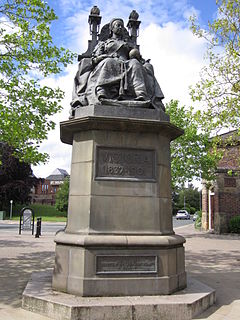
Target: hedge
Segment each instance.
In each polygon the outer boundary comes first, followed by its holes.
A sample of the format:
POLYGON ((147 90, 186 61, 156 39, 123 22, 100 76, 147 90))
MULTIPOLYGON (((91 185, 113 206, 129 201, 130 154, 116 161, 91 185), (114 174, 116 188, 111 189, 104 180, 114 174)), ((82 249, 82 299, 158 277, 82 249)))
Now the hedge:
POLYGON ((231 218, 229 222, 229 231, 232 233, 240 233, 240 216, 235 216, 231 218))

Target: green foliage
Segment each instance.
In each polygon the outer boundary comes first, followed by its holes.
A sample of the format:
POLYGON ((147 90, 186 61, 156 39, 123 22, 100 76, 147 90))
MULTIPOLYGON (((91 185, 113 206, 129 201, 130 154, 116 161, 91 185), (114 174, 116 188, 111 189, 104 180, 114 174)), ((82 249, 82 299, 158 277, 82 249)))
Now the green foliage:
POLYGON ((190 184, 188 188, 176 188, 173 194, 173 214, 176 214, 177 211, 181 209, 186 209, 190 214, 194 214, 200 207, 200 193, 197 188, 195 188, 190 184), (185 203, 185 208, 184 206, 185 203))
POLYGON ((0 142, 0 179, 0 210, 4 208, 8 208, 10 204, 10 200, 13 200, 14 202, 25 203, 29 200, 29 194, 32 187, 37 183, 37 179, 33 177, 32 172, 30 165, 26 163, 21 161, 17 158, 13 156, 14 149, 10 147, 6 144, 0 142))
POLYGON ((240 233, 240 216, 234 216, 236 217, 232 217, 229 222, 229 231, 233 233, 240 233))
POLYGON ((208 24, 208 30, 202 30, 196 22, 196 17, 191 18, 192 25, 191 29, 196 36, 206 39, 208 46, 206 56, 210 65, 203 68, 201 75, 201 79, 191 90, 191 94, 193 101, 200 101, 202 109, 197 112, 198 120, 202 127, 215 133, 224 128, 240 128, 240 122, 240 56, 240 0, 217 0, 218 13, 217 17, 213 22, 208 24))
POLYGON ((184 106, 179 106, 178 101, 172 100, 166 106, 166 111, 170 116, 171 123, 185 130, 183 135, 171 142, 171 169, 173 186, 182 186, 185 182, 190 181, 195 177, 200 179, 203 178, 210 181, 213 178, 216 164, 220 157, 220 153, 218 152, 212 151, 212 144, 209 138, 210 137, 207 131, 203 133, 199 129, 199 123, 193 108, 187 108, 184 106))
POLYGON ((26 206, 32 208, 35 214, 35 217, 41 217, 46 218, 42 220, 51 220, 51 218, 56 217, 66 217, 66 213, 61 212, 57 210, 56 209, 54 206, 37 204, 17 204, 13 205, 13 217, 19 217, 20 215, 21 209, 26 206), (48 218, 50 219, 45 219, 48 218))
POLYGON ((43 140, 47 138, 48 131, 54 128, 56 124, 48 118, 53 115, 61 109, 60 102, 63 97, 63 92, 58 88, 51 88, 41 84, 41 80, 47 76, 59 73, 73 58, 73 54, 63 48, 59 48, 54 45, 50 32, 50 25, 57 17, 52 9, 48 6, 47 2, 40 0, 7 0, 1 1, 0 8, 0 70, 1 74, 0 83, 0 140, 15 148, 15 152, 19 158, 26 162, 35 164, 46 161, 48 155, 38 152, 39 145, 43 140))
POLYGON ((181 209, 181 206, 179 204, 179 194, 177 190, 173 189, 172 194, 172 214, 175 215, 176 215, 177 211, 181 209))
POLYGON ((64 182, 60 187, 56 194, 56 201, 55 208, 61 212, 67 212, 68 208, 68 204, 69 190, 69 178, 66 178, 64 181, 64 182))
POLYGON ((187 187, 189 188, 184 188, 179 191, 179 206, 183 207, 185 202, 185 206, 188 207, 191 212, 191 213, 195 213, 196 211, 200 209, 200 193, 197 188, 194 188, 191 184, 187 187))
POLYGON ((198 211, 198 216, 196 220, 195 221, 194 225, 196 229, 201 229, 202 225, 202 211, 198 211))
POLYGON ((194 214, 196 212, 196 208, 191 206, 186 205, 185 208, 190 214, 194 214))

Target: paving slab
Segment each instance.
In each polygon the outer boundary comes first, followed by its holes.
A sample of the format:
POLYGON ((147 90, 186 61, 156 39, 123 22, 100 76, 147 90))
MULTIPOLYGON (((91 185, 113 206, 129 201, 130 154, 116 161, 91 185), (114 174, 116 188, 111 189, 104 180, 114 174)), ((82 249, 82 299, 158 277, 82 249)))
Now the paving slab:
MULTIPOLYGON (((192 224, 175 229, 175 232, 186 238, 185 250, 187 274, 195 279, 200 281, 215 289, 217 298, 216 304, 200 315, 193 318, 204 320, 240 320, 240 235, 217 235, 207 232, 196 231, 192 224)), ((27 231, 19 237, 18 230, 4 232, 1 228, 0 233, 0 320, 50 320, 50 318, 21 309, 21 304, 22 294, 33 272, 49 270, 53 267, 55 250, 54 239, 54 233, 44 233, 41 237, 36 239, 27 231)), ((10 222, 5 220, 0 222, 1 226, 10 222)))

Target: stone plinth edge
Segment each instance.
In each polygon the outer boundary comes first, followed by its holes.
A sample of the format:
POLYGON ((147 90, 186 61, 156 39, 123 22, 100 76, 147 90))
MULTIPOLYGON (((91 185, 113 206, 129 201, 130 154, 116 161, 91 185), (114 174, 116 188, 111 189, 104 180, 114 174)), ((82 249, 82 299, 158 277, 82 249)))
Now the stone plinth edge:
POLYGON ((140 236, 134 235, 83 235, 75 233, 67 233, 63 231, 59 231, 55 237, 55 242, 59 244, 80 246, 85 247, 114 247, 118 246, 125 247, 149 247, 168 247, 175 246, 173 247, 182 246, 186 242, 185 238, 179 235, 163 235, 159 236, 153 235, 138 235, 140 236))
POLYGON ((53 291, 51 286, 52 272, 46 271, 33 274, 23 293, 22 303, 22 307, 27 310, 55 319, 62 320, 88 320, 92 319, 97 320, 110 320, 114 319, 121 320, 150 320, 154 319, 175 320, 190 320, 200 314, 216 302, 215 290, 200 282, 194 279, 188 279, 187 288, 171 295, 154 296, 98 297, 79 297, 69 294, 53 291))
POLYGON ((129 118, 123 117, 116 117, 95 116, 89 115, 87 116, 77 117, 77 118, 61 122, 60 125, 60 137, 62 142, 68 144, 72 144, 74 134, 81 131, 96 130, 118 131, 131 132, 137 132, 158 133, 168 137, 171 141, 183 134, 185 132, 181 129, 180 129, 168 121, 163 121, 152 119, 129 118))
POLYGON ((75 119, 80 117, 91 116, 113 117, 128 118, 148 119, 164 121, 169 121, 170 119, 169 115, 165 113, 162 109, 156 109, 144 108, 124 106, 102 105, 89 105, 91 106, 81 107, 77 108, 75 112, 75 119))

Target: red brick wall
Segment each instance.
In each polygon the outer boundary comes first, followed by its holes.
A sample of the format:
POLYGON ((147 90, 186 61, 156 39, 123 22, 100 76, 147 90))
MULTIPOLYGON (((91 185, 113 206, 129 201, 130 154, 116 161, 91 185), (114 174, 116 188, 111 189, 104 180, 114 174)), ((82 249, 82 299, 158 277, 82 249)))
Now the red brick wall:
POLYGON ((33 203, 37 203, 53 205, 55 204, 55 195, 59 188, 59 185, 51 185, 49 180, 42 179, 35 188, 35 192, 33 196, 32 194, 32 201, 33 203))
MULTIPOLYGON (((238 145, 236 146, 230 146, 226 147, 223 154, 223 158, 220 160, 218 164, 218 168, 225 168, 238 170, 240 167, 240 146, 238 145)), ((223 151, 223 149, 220 149, 220 151, 223 151)))
MULTIPOLYGON (((224 151, 223 157, 218 164, 216 180, 214 184, 214 230, 219 233, 229 232, 229 221, 232 217, 236 215, 240 215, 240 145, 235 146, 229 146, 224 149, 220 149, 220 151, 224 151), (228 173, 229 169, 233 171, 233 175, 231 177, 228 173)), ((208 195, 203 188, 202 195, 202 210, 203 212, 202 225, 205 229, 208 228, 208 195)))
POLYGON ((225 212, 227 213, 229 217, 235 215, 240 214, 240 196, 239 194, 231 193, 228 192, 228 193, 221 192, 219 195, 219 207, 221 211, 221 212, 225 212))

